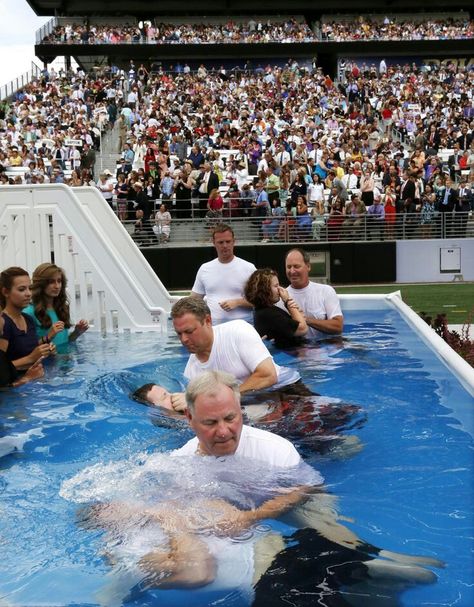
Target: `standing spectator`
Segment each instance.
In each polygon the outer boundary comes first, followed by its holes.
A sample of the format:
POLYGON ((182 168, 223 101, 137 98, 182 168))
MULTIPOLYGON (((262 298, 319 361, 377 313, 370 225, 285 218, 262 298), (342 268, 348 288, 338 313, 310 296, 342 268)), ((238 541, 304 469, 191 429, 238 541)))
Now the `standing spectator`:
POLYGON ((63 169, 65 168, 66 152, 66 151, 59 140, 57 140, 55 144, 55 146, 52 153, 53 158, 61 167, 63 169))
POLYGON ((385 217, 385 211, 384 207, 381 203, 381 198, 379 194, 374 197, 373 203, 367 210, 367 218, 369 239, 376 238, 383 240, 385 217))
POLYGON ((374 201, 374 194, 375 184, 374 179, 370 171, 367 168, 363 173, 360 179, 361 198, 364 203, 367 208, 372 205, 374 201))
POLYGON ((453 212, 458 201, 458 193, 454 187, 451 178, 447 175, 444 188, 440 188, 438 191, 437 200, 437 209, 440 213, 443 221, 444 219, 445 235, 447 237, 451 237, 453 230, 453 212))
POLYGON ((93 176, 94 170, 96 159, 96 154, 94 150, 88 143, 84 143, 83 150, 81 157, 81 162, 80 166, 81 170, 86 168, 93 176))
POLYGON ((351 238, 361 237, 363 230, 362 222, 364 221, 364 217, 366 213, 366 208, 360 197, 356 194, 351 194, 351 200, 345 206, 344 211, 343 232, 346 237, 353 237, 351 238))
POLYGON ((420 223, 421 229, 421 238, 432 238, 432 231, 433 223, 436 211, 435 203, 436 201, 436 197, 430 185, 428 183, 421 198, 420 223))
POLYGON ((473 140, 473 134, 468 132, 468 128, 467 124, 463 124, 461 128, 461 135, 457 139, 457 143, 460 150, 464 152, 469 149, 473 140))
POLYGON ((71 164, 71 168, 73 169, 80 170, 81 164, 81 153, 77 147, 78 146, 72 146, 69 151, 69 160, 71 164))
POLYGON ((306 200, 304 196, 298 196, 297 200, 296 209, 297 212, 296 217, 296 236, 297 240, 302 241, 310 239, 312 234, 312 220, 311 216, 308 211, 306 200))
POLYGON ((457 199, 454 208, 454 236, 462 237, 466 236, 467 223, 469 214, 471 207, 471 194, 467 187, 467 180, 463 177, 457 192, 457 199))
POLYGON ((218 188, 214 188, 210 193, 207 205, 207 211, 206 216, 208 220, 208 224, 211 228, 222 221, 223 209, 224 202, 218 188))
POLYGON ((167 170, 160 184, 160 188, 162 196, 162 201, 171 201, 174 191, 175 181, 171 176, 169 170, 167 170))
POLYGON ((155 214, 155 224, 153 227, 153 231, 157 237, 160 242, 167 243, 170 237, 171 223, 172 219, 170 214, 165 204, 164 203, 160 205, 159 211, 155 214))
POLYGON ((262 242, 268 242, 269 240, 274 238, 279 230, 280 225, 285 213, 284 209, 281 207, 281 203, 279 199, 274 199, 272 204, 271 217, 263 220, 262 225, 262 232, 263 238, 262 242))
POLYGON ((250 216, 252 209, 252 204, 255 199, 255 191, 251 187, 250 183, 245 183, 242 188, 240 195, 240 204, 242 213, 245 217, 250 216))
POLYGON ((204 217, 207 211, 207 204, 211 191, 219 188, 219 179, 216 173, 213 171, 210 162, 205 162, 197 179, 196 184, 199 195, 199 204, 200 216, 204 217))
POLYGON ((191 149, 189 156, 188 154, 188 159, 192 162, 193 166, 195 169, 199 169, 203 164, 205 160, 204 156, 201 151, 198 145, 193 145, 191 149))
POLYGON ((328 240, 332 241, 340 239, 341 229, 342 225, 344 221, 343 208, 343 201, 337 197, 337 194, 332 201, 329 216, 327 221, 328 235, 328 240))
POLYGON ((127 207, 128 193, 129 187, 126 181, 124 173, 119 173, 117 178, 117 182, 114 189, 114 195, 117 202, 117 208, 118 216, 121 221, 125 221, 127 218, 127 207))
POLYGON ((122 153, 122 158, 124 161, 123 167, 123 171, 127 174, 131 172, 134 159, 134 153, 129 143, 125 143, 122 153))
POLYGON ((122 113, 119 117, 117 122, 118 126, 119 139, 118 150, 119 153, 122 153, 125 145, 128 131, 128 127, 127 122, 125 117, 122 113))
POLYGON ((187 156, 187 147, 188 147, 181 134, 178 134, 173 137, 174 140, 170 147, 170 153, 175 154, 178 158, 180 164, 184 163, 187 156))
POLYGON ((387 185, 385 189, 384 201, 385 219, 386 236, 389 241, 395 239, 396 210, 396 194, 392 185, 387 185))
POLYGON ((190 219, 192 215, 192 207, 191 198, 193 186, 193 180, 191 176, 183 170, 181 169, 175 179, 174 186, 176 201, 176 213, 178 218, 186 219, 190 219))
POLYGON ((99 179, 96 184, 104 199, 109 205, 113 209, 113 194, 114 186, 113 182, 111 178, 111 174, 107 169, 100 174, 99 179))

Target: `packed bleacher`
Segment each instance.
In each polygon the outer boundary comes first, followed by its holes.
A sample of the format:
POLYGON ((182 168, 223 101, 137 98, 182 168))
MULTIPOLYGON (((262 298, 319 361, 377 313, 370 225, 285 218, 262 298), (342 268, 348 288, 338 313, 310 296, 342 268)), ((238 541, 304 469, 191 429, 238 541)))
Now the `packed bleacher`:
POLYGON ((139 21, 134 24, 93 24, 62 23, 57 25, 53 31, 43 38, 42 43, 47 44, 195 44, 259 43, 277 42, 284 43, 307 42, 316 41, 316 36, 302 18, 293 17, 282 19, 259 18, 242 20, 238 18, 230 19, 225 22, 195 23, 185 22, 139 21))
POLYGON ((421 14, 396 15, 348 15, 322 16, 321 21, 309 25, 302 16, 290 17, 260 17, 250 18, 232 17, 223 22, 216 19, 180 21, 176 19, 139 21, 131 23, 121 21, 104 23, 87 21, 79 23, 61 18, 41 39, 42 44, 235 44, 268 43, 272 42, 289 43, 324 41, 329 42, 365 41, 377 40, 394 41, 472 39, 474 35, 474 22, 467 13, 421 14))
POLYGON ((343 42, 348 41, 393 40, 411 41, 416 40, 435 40, 470 39, 474 38, 474 21, 465 13, 434 16, 416 14, 406 15, 393 15, 387 16, 375 15, 371 16, 341 15, 336 18, 327 16, 322 18, 318 28, 323 41, 343 42))
POLYGON ((123 222, 132 221, 138 242, 156 242, 166 220, 166 241, 173 238, 174 223, 199 219, 209 227, 222 217, 246 220, 253 238, 293 240, 381 237, 400 237, 400 219, 425 237, 436 236, 442 212, 458 213, 455 234, 464 235, 473 199, 474 152, 473 135, 473 71, 441 66, 428 72, 412 66, 389 66, 383 78, 364 65, 348 64, 344 81, 334 82, 318 69, 311 71, 291 60, 284 68, 266 67, 258 71, 227 74, 201 66, 197 72, 185 74, 160 70, 141 79, 132 61, 128 70, 111 70, 107 75, 57 74, 52 70, 16 96, 0 125, 0 182, 5 183, 61 182, 72 185, 95 184, 123 222), (117 135, 118 165, 93 178, 95 156, 99 150, 96 130, 107 128, 117 135), (171 214, 154 218, 158 212, 171 214))

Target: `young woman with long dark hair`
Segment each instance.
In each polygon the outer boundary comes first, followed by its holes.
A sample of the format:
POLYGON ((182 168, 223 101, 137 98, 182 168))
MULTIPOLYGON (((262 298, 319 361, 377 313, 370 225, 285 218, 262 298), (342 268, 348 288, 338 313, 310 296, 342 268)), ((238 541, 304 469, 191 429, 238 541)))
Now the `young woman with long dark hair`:
POLYGON ((88 323, 85 319, 78 322, 70 334, 69 329, 72 325, 70 317, 70 311, 69 302, 66 291, 67 280, 64 271, 53 263, 43 263, 38 266, 33 273, 32 294, 32 304, 25 308, 24 312, 32 317, 38 334, 44 341, 53 343, 57 346, 73 341, 88 329, 88 323))

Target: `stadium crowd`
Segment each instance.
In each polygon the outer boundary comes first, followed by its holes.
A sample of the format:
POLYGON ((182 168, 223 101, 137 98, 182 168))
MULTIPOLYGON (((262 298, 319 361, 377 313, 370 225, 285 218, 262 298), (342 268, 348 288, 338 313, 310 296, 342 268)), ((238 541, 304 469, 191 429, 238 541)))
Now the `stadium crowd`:
POLYGON ((326 19, 322 21, 319 27, 322 40, 339 42, 348 41, 391 40, 433 40, 470 39, 474 38, 474 23, 467 14, 456 17, 435 18, 431 19, 407 18, 386 17, 382 19, 372 18, 361 16, 350 19, 346 17, 332 20, 326 19))
POLYGON ((238 22, 230 20, 225 23, 170 23, 143 21, 136 24, 116 25, 82 24, 69 23, 57 25, 52 32, 43 38, 42 43, 49 44, 136 44, 140 43, 155 44, 212 44, 235 43, 257 43, 280 42, 284 43, 309 42, 318 39, 305 22, 291 18, 283 21, 259 20, 250 19, 246 22, 238 22))
MULTIPOLYGON (((462 213, 461 232, 466 229, 467 213, 472 209, 474 162, 473 123, 473 71, 451 65, 434 67, 430 73, 411 65, 389 66, 380 79, 377 68, 348 65, 345 82, 335 83, 319 69, 300 68, 294 60, 282 68, 268 66, 252 73, 208 71, 203 64, 196 73, 167 73, 162 70, 140 78, 139 69, 117 70, 107 76, 49 73, 17 95, 0 124, 0 183, 64 182, 73 185, 92 184, 98 126, 117 126, 121 159, 115 175, 106 170, 95 183, 109 204, 114 205, 121 220, 136 219, 139 232, 152 235, 153 201, 164 204, 178 219, 194 216, 217 220, 223 215, 256 217, 259 238, 288 238, 287 223, 292 222, 297 239, 318 238, 323 225, 337 238, 342 225, 354 227, 364 215, 395 224, 397 215, 417 213, 429 224, 443 211, 462 213), (29 168, 21 174, 11 175, 15 167, 29 168)), ((159 224, 155 232, 164 234, 159 224)))
POLYGON ((321 21, 310 26, 302 18, 296 18, 275 20, 256 18, 245 22, 236 17, 224 23, 190 23, 147 21, 139 21, 135 23, 106 24, 90 23, 60 23, 42 39, 42 44, 221 44, 282 42, 287 43, 325 41, 343 42, 348 41, 389 40, 433 40, 470 39, 474 37, 474 23, 467 14, 428 17, 420 21, 417 15, 409 16, 360 16, 333 18, 323 17, 321 21))

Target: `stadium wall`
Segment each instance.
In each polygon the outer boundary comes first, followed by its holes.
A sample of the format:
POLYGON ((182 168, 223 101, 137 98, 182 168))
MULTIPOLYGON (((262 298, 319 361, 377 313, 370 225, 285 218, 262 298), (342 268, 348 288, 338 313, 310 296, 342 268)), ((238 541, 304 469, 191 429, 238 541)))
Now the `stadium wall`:
MULTIPOLYGON (((329 257, 329 270, 327 278, 333 284, 364 283, 390 283, 396 281, 396 242, 367 242, 365 243, 313 243, 300 246, 309 252, 327 252, 329 257)), ((189 289, 193 284, 197 271, 201 264, 215 258, 215 250, 213 246, 201 247, 174 247, 142 249, 142 253, 168 290, 189 289)), ((300 245, 296 244, 236 246, 236 255, 253 263, 258 267, 273 267, 283 280, 285 275, 284 258, 287 250, 300 245)))
POLYGON ((401 283, 416 282, 450 282, 456 279, 467 281, 474 281, 474 239, 446 239, 442 240, 410 240, 397 242, 396 253, 396 280, 401 283))

